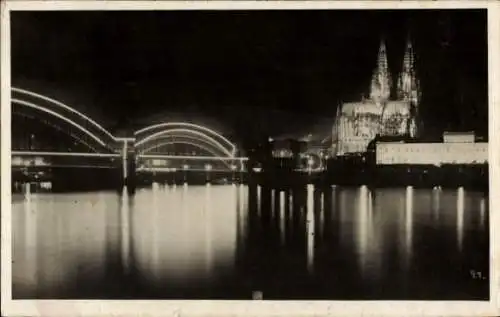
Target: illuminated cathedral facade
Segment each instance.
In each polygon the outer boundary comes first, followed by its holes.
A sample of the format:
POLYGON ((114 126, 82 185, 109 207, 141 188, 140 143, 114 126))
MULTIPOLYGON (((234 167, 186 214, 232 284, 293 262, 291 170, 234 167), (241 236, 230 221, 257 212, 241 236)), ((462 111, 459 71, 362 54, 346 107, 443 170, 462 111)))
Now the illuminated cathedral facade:
POLYGON ((368 144, 377 136, 404 136, 414 138, 418 136, 419 130, 419 113, 420 89, 418 80, 415 71, 415 58, 412 43, 408 40, 401 70, 396 82, 396 98, 391 98, 391 91, 395 80, 391 75, 388 65, 388 60, 386 46, 382 39, 379 50, 377 65, 372 76, 369 97, 356 102, 350 102, 344 103, 338 108, 333 129, 333 148, 337 155, 345 155, 351 153, 361 153, 366 152, 368 144))

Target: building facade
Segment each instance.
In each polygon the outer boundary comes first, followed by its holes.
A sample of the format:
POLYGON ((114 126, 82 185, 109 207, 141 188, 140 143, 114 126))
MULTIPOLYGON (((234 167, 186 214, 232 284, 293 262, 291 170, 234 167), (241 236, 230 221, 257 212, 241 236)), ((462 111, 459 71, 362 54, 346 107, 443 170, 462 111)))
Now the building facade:
POLYGON ((459 164, 488 164, 488 142, 475 142, 473 133, 444 133, 442 142, 429 143, 425 142, 415 142, 407 143, 403 141, 397 142, 380 142, 376 144, 376 165, 430 165, 459 164))
POLYGON ((377 65, 372 76, 369 98, 356 102, 343 103, 338 109, 332 133, 333 144, 332 148, 336 149, 336 155, 345 155, 351 153, 361 153, 366 152, 368 144, 378 135, 383 136, 404 136, 416 137, 418 133, 418 105, 420 97, 419 86, 414 67, 414 57, 413 48, 409 40, 403 60, 402 70, 397 81, 397 96, 396 100, 391 100, 392 78, 389 70, 385 43, 382 41, 379 49, 377 65))
POLYGON ((473 132, 444 132, 443 137, 443 142, 446 143, 474 143, 476 138, 475 133, 473 132))
POLYGON ((360 102, 344 103, 340 111, 337 116, 336 128, 337 136, 336 144, 337 150, 337 155, 343 155, 349 153, 365 152, 369 142, 375 137, 379 130, 380 118, 382 112, 382 108, 371 100, 364 100, 360 102))

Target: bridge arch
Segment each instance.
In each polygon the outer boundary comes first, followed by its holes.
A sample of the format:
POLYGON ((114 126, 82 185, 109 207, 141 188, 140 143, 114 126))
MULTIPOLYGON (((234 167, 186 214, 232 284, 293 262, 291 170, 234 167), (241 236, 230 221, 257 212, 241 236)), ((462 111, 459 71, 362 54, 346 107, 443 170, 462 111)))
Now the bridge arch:
POLYGON ((223 153, 224 156, 229 157, 234 157, 237 151, 235 144, 234 144, 221 134, 207 127, 193 123, 183 122, 167 122, 149 126, 135 132, 136 143, 135 144, 136 148, 140 148, 145 145, 149 145, 157 140, 166 136, 176 139, 176 137, 192 139, 195 144, 202 143, 209 144, 214 148, 223 153))
POLYGON ((160 143, 154 146, 144 150, 144 154, 150 153, 151 149, 154 148, 160 148, 166 146, 179 144, 190 145, 194 147, 196 147, 214 156, 220 156, 219 153, 218 153, 211 148, 202 144, 187 140, 179 141, 178 140, 172 141, 168 140, 170 141, 163 141, 160 143))
POLYGON ((79 131, 79 134, 74 133, 70 133, 71 137, 84 144, 95 151, 104 150, 115 151, 117 139, 107 130, 89 117, 69 106, 59 101, 43 95, 27 90, 15 87, 11 87, 11 94, 12 113, 19 115, 42 120, 47 119, 52 122, 51 126, 63 130, 62 126, 67 126, 72 129, 79 131), (91 143, 84 139, 92 140, 91 143))
POLYGON ((177 151, 174 147, 180 145, 189 146, 193 149, 197 149, 210 154, 211 155, 219 157, 228 157, 227 149, 221 147, 196 135, 182 135, 170 133, 166 133, 148 142, 142 144, 136 147, 136 153, 140 155, 142 154, 157 153, 165 153, 166 149, 170 154, 170 150, 177 151))

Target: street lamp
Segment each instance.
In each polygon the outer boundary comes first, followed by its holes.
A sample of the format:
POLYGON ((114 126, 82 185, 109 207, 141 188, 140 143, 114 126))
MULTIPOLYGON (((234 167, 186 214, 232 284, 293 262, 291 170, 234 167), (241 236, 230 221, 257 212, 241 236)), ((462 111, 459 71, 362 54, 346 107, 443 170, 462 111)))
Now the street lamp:
POLYGON ((307 162, 308 166, 309 175, 310 175, 312 171, 312 167, 314 163, 314 159, 311 157, 309 157, 307 162))
POLYGON ((232 180, 234 183, 235 179, 235 172, 237 168, 237 167, 234 163, 230 166, 232 173, 232 180))
POLYGON ((212 169, 212 165, 211 164, 207 164, 205 165, 206 177, 206 181, 208 184, 209 180, 210 182, 209 173, 212 169))
POLYGON ((186 185, 187 181, 187 170, 189 169, 189 165, 185 164, 183 166, 183 172, 184 182, 186 185))
POLYGON ((30 150, 33 150, 34 146, 34 138, 35 138, 34 134, 31 134, 30 137, 29 146, 30 150))

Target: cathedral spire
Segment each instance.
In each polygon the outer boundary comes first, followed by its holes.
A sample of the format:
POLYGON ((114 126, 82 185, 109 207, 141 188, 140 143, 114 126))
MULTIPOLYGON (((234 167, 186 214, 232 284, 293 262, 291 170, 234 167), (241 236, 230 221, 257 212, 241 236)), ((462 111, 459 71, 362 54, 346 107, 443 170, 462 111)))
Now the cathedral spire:
POLYGON ((377 66, 372 76, 370 94, 370 98, 379 104, 382 104, 390 98, 391 84, 391 77, 389 69, 385 42, 382 38, 379 50, 377 66))
POLYGON ((405 54, 403 60, 402 70, 398 79, 397 88, 398 94, 398 98, 410 101, 417 107, 419 100, 419 85, 418 81, 416 77, 415 68, 415 58, 412 43, 409 37, 407 43, 405 54))
POLYGON ((400 75, 399 76, 397 84, 397 90, 398 98, 410 102, 412 111, 411 121, 409 127, 409 132, 412 137, 417 135, 418 115, 418 109, 420 98, 420 92, 418 78, 417 80, 415 69, 415 57, 412 44, 410 37, 408 37, 405 54, 403 59, 403 63, 400 75))

